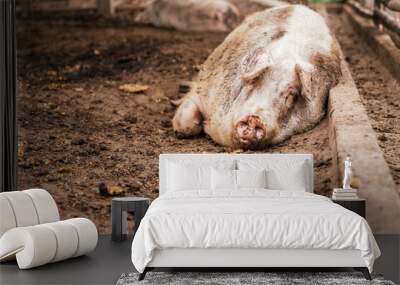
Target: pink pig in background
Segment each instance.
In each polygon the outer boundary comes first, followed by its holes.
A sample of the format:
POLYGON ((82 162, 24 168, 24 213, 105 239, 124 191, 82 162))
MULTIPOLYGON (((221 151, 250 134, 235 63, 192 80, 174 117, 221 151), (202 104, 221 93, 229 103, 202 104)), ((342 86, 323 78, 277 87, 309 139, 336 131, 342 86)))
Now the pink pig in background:
POLYGON ((230 31, 239 24, 240 19, 238 10, 234 5, 225 0, 151 0, 147 5, 144 11, 137 15, 136 22, 151 24, 157 27, 173 28, 178 30, 189 31, 218 31, 223 32, 230 31))
POLYGON ((228 36, 222 44, 214 50, 203 65, 191 90, 185 97, 176 112, 172 122, 175 132, 182 137, 194 136, 204 131, 217 143, 236 148, 254 149, 281 142, 294 134, 308 130, 317 124, 325 114, 327 98, 331 88, 337 84, 341 73, 339 50, 323 18, 317 13, 302 5, 289 5, 259 12, 250 16, 228 36))

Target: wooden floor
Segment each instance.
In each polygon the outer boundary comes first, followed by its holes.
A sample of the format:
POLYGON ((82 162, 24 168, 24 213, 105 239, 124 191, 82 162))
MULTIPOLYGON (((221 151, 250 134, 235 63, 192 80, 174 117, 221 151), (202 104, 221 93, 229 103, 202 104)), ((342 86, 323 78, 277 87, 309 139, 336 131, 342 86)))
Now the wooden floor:
MULTIPOLYGON (((110 236, 100 236, 98 245, 95 251, 87 256, 80 257, 28 270, 19 270, 15 262, 9 262, 0 265, 0 285, 27 284, 81 284, 115 284, 119 277, 122 273, 135 271, 130 258, 131 238, 126 241, 118 243, 112 242, 110 236)), ((382 252, 382 256, 376 261, 374 271, 376 273, 383 274, 385 278, 393 281, 398 284, 400 280, 400 235, 378 235, 376 238, 382 252)))

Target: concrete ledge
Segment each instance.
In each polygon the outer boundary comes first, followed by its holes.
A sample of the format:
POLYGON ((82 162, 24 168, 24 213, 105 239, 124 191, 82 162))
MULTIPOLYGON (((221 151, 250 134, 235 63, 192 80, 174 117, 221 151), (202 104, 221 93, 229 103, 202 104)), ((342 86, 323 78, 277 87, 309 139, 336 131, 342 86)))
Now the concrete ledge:
MULTIPOLYGON (((342 54, 342 76, 341 80, 337 86, 331 90, 328 103, 329 125, 329 136, 330 142, 334 156, 338 175, 337 179, 338 185, 341 185, 344 161, 347 155, 351 155, 353 163, 354 176, 359 179, 361 184, 360 188, 359 195, 367 200, 367 219, 374 233, 384 234, 389 234, 400 233, 400 198, 396 191, 395 185, 388 166, 384 158, 382 151, 377 142, 376 135, 371 126, 370 122, 347 64, 344 60, 342 54)), ((316 10, 327 19, 327 13, 325 7, 318 6, 316 10)))
POLYGON ((353 8, 348 5, 344 5, 343 9, 347 17, 352 25, 356 31, 364 40, 374 51, 379 57, 379 58, 385 65, 395 79, 400 82, 400 49, 396 47, 390 36, 382 32, 376 27, 371 19, 368 19, 361 16, 354 11, 353 8))

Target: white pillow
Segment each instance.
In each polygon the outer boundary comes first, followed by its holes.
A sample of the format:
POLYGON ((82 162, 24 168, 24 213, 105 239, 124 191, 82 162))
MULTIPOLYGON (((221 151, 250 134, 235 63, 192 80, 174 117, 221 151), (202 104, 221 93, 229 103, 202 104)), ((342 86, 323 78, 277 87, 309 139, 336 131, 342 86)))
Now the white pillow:
POLYGON ((267 160, 246 160, 248 159, 238 161, 238 166, 239 170, 263 170, 263 169, 267 171, 267 187, 265 188, 276 190, 299 191, 307 191, 307 189, 311 189, 308 172, 308 165, 306 161, 292 160, 267 160))
POLYGON ((211 179, 212 189, 215 190, 223 189, 224 190, 238 190, 242 188, 266 188, 267 182, 266 170, 259 170, 261 171, 254 170, 250 171, 242 170, 238 170, 218 169, 212 168, 211 173, 211 179))
POLYGON ((204 166, 187 166, 170 162, 168 165, 168 191, 176 191, 209 189, 211 188, 210 181, 210 172, 211 168, 204 166))
POLYGON ((224 169, 218 169, 212 168, 211 173, 211 184, 212 184, 211 188, 214 190, 220 189, 231 190, 236 190, 236 170, 224 169))
POLYGON ((277 168, 269 169, 267 173, 268 187, 270 189, 278 190, 297 191, 301 191, 306 192, 306 189, 308 189, 308 180, 306 174, 305 162, 301 163, 293 164, 291 168, 285 170, 277 168))
POLYGON ((267 188, 267 172, 264 168, 263 170, 236 170, 236 176, 237 188, 267 188))

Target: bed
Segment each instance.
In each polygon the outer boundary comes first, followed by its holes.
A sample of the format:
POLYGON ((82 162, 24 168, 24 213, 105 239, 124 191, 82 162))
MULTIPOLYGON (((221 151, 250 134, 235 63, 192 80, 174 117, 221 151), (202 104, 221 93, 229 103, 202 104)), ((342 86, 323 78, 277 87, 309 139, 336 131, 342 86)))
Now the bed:
POLYGON ((212 267, 259 268, 282 267, 351 267, 362 271, 366 278, 370 280, 374 261, 381 254, 366 220, 360 216, 334 203, 328 198, 313 193, 313 156, 309 154, 161 154, 159 161, 159 198, 154 200, 140 224, 134 238, 132 245, 132 262, 140 274, 139 279, 143 279, 147 271, 155 268, 212 267))

